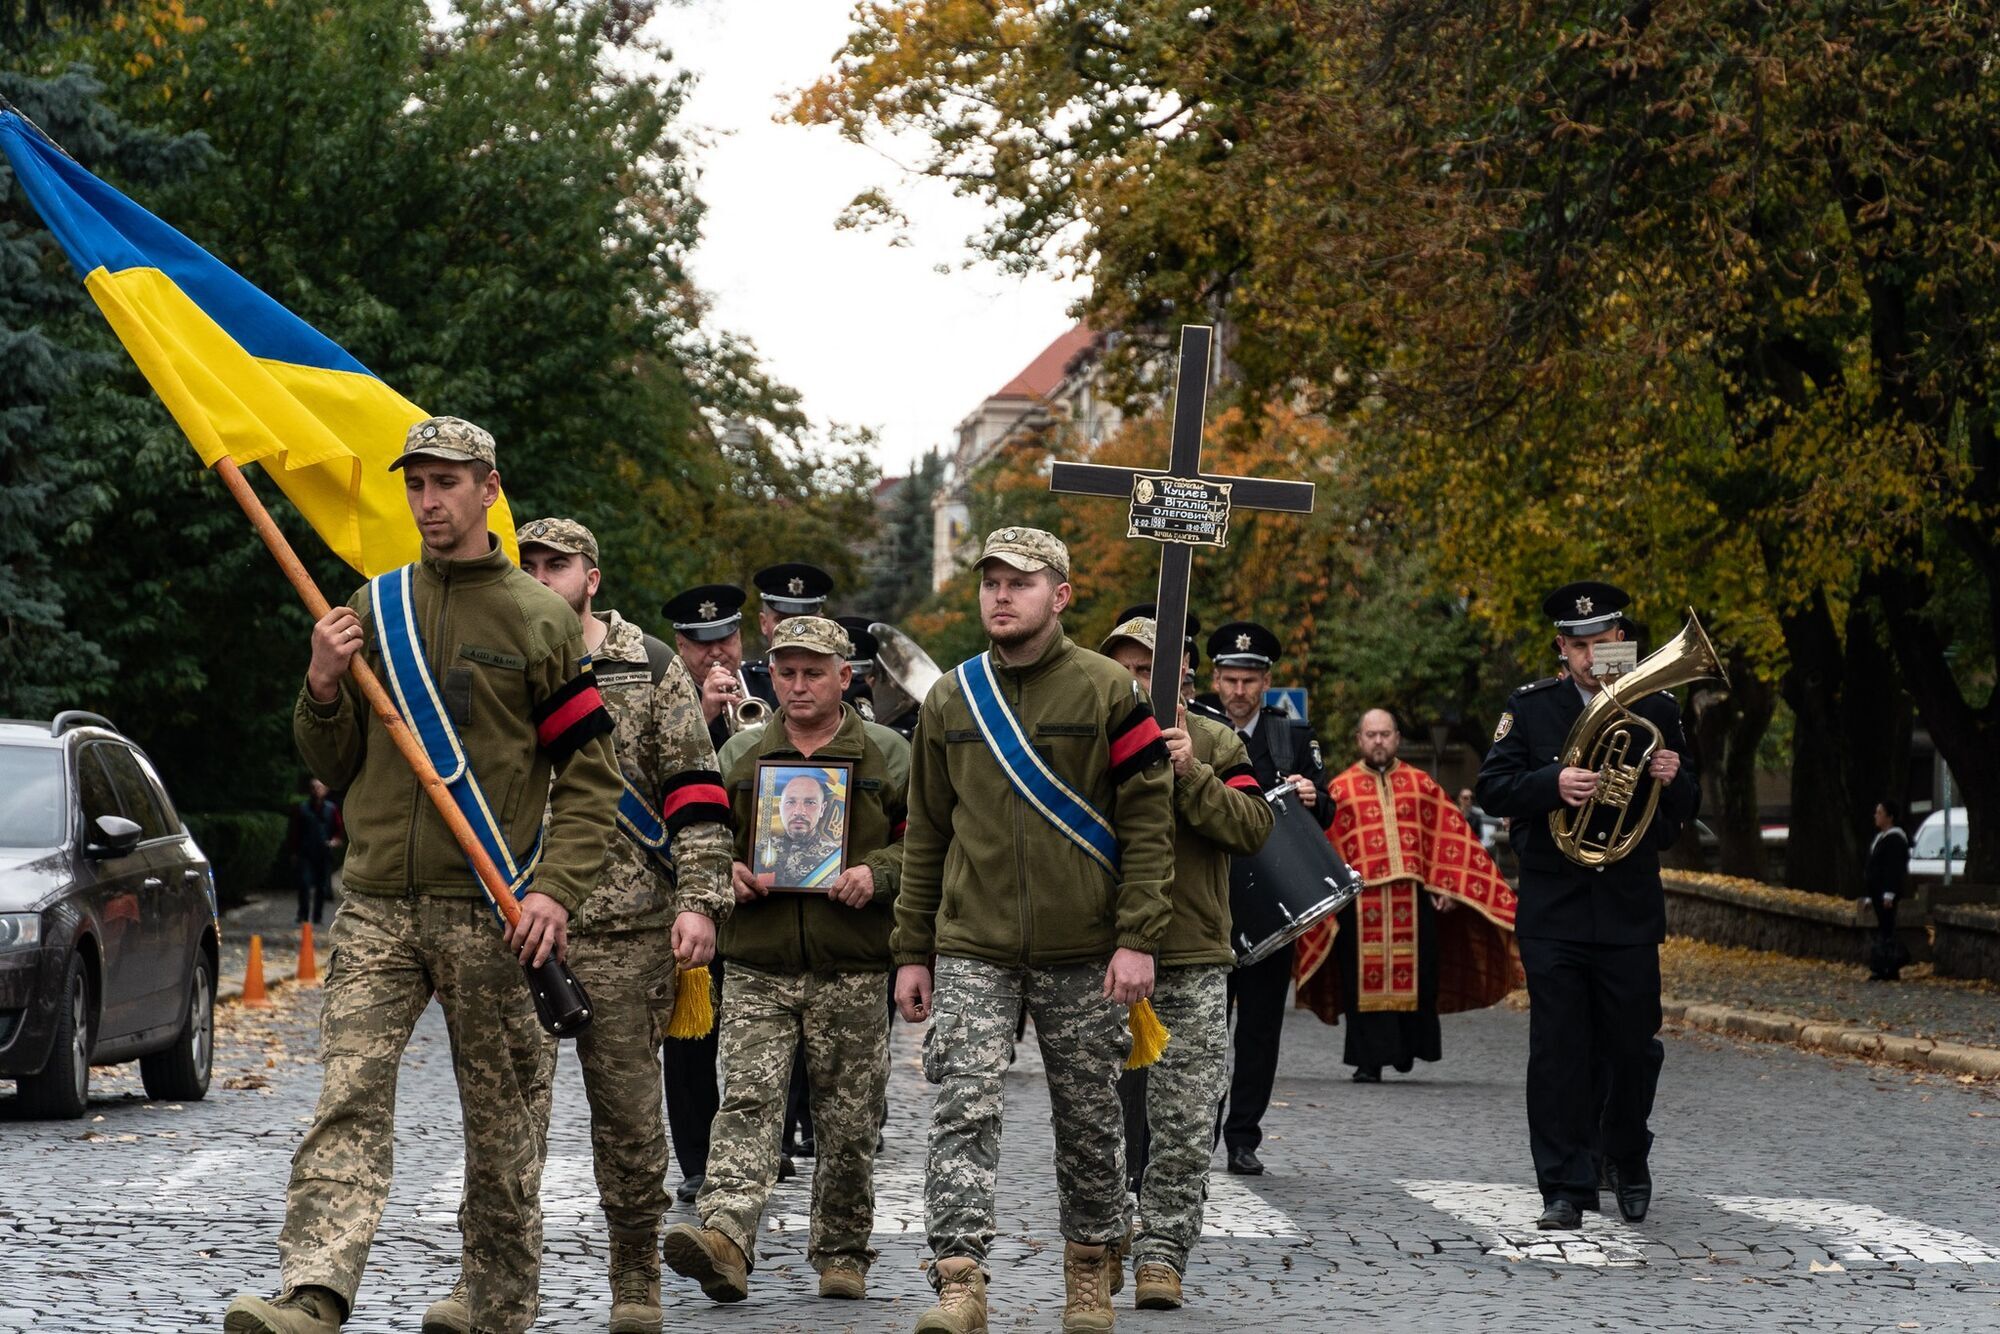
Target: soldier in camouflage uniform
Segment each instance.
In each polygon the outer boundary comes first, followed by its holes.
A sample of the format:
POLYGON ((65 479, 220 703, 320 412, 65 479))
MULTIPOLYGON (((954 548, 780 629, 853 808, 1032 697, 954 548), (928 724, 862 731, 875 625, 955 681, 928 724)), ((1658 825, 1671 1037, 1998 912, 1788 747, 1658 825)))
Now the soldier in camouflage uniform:
POLYGON ((1110 1330, 1116 1247, 1129 1225, 1117 1082, 1129 1049, 1126 1007, 1152 992, 1155 954, 1167 930, 1173 863, 1173 789, 1166 748, 1145 698, 1124 668, 1066 639, 1059 617, 1070 598, 1068 551, 1052 534, 1029 528, 1003 528, 989 535, 980 560, 980 606, 995 689, 1036 755, 1108 824, 1116 839, 1115 871, 1058 829, 1018 792, 981 730, 958 673, 944 676, 922 704, 912 765, 910 830, 892 950, 899 966, 896 999, 906 1021, 936 1020, 925 1041, 924 1073, 938 1088, 930 1132, 925 1211, 939 1303, 919 1319, 918 1330, 954 1334, 986 1329, 984 1261, 994 1235, 993 1198, 1001 1128, 1001 1090, 1019 1007, 1026 1000, 1045 1058, 1053 1112, 1066 1289, 1064 1330, 1110 1330))
POLYGON ((350 1313, 390 1186, 396 1070, 413 1027, 435 993, 446 1017, 465 1126, 465 1194, 459 1218, 471 1321, 479 1330, 513 1334, 534 1321, 542 1235, 533 1105, 547 1096, 551 1064, 522 967, 564 953, 568 922, 594 888, 611 837, 619 785, 608 716, 592 676, 578 618, 562 600, 518 570, 485 525, 500 488, 492 436, 457 418, 433 418, 412 426, 399 459, 424 549, 406 587, 432 678, 507 845, 525 852, 540 834, 542 851, 515 927, 503 931, 461 849, 346 671, 356 651, 383 670, 367 587, 315 623, 307 678, 294 710, 294 736, 310 770, 333 789, 345 789, 350 848, 322 1011, 323 1084, 316 1116, 294 1157, 280 1240, 283 1292, 274 1300, 242 1295, 227 1310, 223 1327, 234 1334, 331 1334, 350 1313))
MULTIPOLYGON (((523 570, 565 599, 581 618, 599 688, 616 725, 615 746, 624 776, 664 825, 669 846, 649 851, 626 830, 612 843, 598 888, 572 924, 570 963, 592 998, 593 1022, 576 1044, 591 1112, 594 1167, 610 1231, 611 1334, 657 1334, 663 1322, 659 1301, 659 1222, 666 1209, 667 1140, 662 1115, 660 1046, 675 998, 678 968, 707 965, 713 955, 716 927, 733 905, 727 878, 731 843, 728 808, 693 682, 672 649, 611 610, 596 613, 591 604, 601 582, 598 542, 583 524, 549 517, 523 524, 517 534, 523 570), (672 878, 660 858, 672 856, 672 878)), ((424 1317, 425 1334, 466 1334, 471 1329, 462 1278, 449 1296, 431 1305, 424 1317)), ((534 1107, 538 1141, 545 1147, 551 1104, 547 1084, 534 1107)))
MULTIPOLYGON (((1134 1249, 1136 1307, 1173 1310, 1182 1304, 1181 1277, 1199 1236, 1212 1148, 1214 1115, 1226 1088, 1227 976, 1234 964, 1229 901, 1229 857, 1255 853, 1269 833, 1274 818, 1240 738, 1227 726, 1190 711, 1181 725, 1162 731, 1174 774, 1175 854, 1172 920, 1162 943, 1152 1002, 1171 1038, 1155 1065, 1127 1073, 1122 1083, 1129 1173, 1139 1179, 1139 1222, 1134 1249)), ((1155 659, 1155 621, 1140 616, 1120 623, 1099 647, 1149 691, 1155 659)))
POLYGON ((886 1102, 889 1026, 882 995, 889 964, 888 940, 901 871, 906 804, 901 737, 871 732, 842 696, 849 679, 846 632, 823 617, 791 617, 775 627, 771 660, 780 710, 733 753, 726 773, 736 819, 735 908, 719 947, 729 970, 720 1016, 724 1098, 713 1128, 708 1177, 696 1203, 703 1225, 671 1227, 663 1241, 665 1261, 719 1302, 744 1299, 766 1200, 777 1179, 787 1088, 796 1048, 805 1050, 817 1142, 808 1255, 824 1298, 863 1298, 873 1222, 872 1169, 877 1130, 886 1102), (756 780, 760 762, 774 762, 788 771, 833 759, 853 765, 848 788, 829 795, 844 808, 810 816, 814 828, 846 827, 845 867, 822 892, 778 892, 748 864, 758 829, 756 780))

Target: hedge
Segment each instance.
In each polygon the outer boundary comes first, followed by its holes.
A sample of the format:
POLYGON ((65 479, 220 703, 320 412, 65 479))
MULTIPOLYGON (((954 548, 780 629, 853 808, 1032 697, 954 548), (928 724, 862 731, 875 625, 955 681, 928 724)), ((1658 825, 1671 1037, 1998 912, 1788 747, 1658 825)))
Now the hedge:
POLYGON ((289 874, 283 856, 290 818, 286 812, 240 811, 183 815, 189 829, 209 859, 215 875, 218 896, 225 907, 241 904, 257 891, 289 884, 289 874))

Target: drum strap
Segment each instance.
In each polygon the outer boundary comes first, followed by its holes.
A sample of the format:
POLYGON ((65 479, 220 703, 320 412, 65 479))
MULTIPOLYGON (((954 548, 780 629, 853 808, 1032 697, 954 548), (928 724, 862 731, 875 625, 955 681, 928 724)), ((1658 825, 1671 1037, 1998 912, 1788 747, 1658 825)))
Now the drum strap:
POLYGON ((989 651, 962 664, 954 671, 979 731, 1014 791, 1051 825, 1114 876, 1118 872, 1120 851, 1115 833, 1106 819, 1048 767, 1029 743, 1019 721, 1001 693, 991 667, 989 651))
POLYGON ((1297 757, 1296 739, 1289 716, 1276 717, 1267 714, 1259 728, 1269 732, 1267 744, 1269 754, 1275 767, 1275 778, 1282 779, 1286 774, 1298 772, 1295 766, 1297 757))

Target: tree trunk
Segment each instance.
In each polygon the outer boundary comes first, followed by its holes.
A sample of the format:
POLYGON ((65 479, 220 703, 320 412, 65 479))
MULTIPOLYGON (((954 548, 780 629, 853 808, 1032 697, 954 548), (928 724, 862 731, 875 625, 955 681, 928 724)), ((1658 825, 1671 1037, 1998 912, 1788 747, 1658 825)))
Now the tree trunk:
POLYGON ((1692 701, 1692 740, 1701 769, 1704 817, 1717 834, 1722 874, 1762 880, 1768 875, 1756 786, 1758 748, 1773 716, 1777 695, 1771 684, 1760 679, 1739 656, 1728 659, 1730 686, 1726 691, 1708 686, 1697 686, 1692 701))
POLYGON ((1792 662, 1781 688, 1796 717, 1786 883, 1795 887, 1846 897, 1861 895, 1866 832, 1874 803, 1892 791, 1886 784, 1907 768, 1911 708, 1897 675, 1895 660, 1883 651, 1864 595, 1855 599, 1842 636, 1823 594, 1816 594, 1809 604, 1783 617, 1782 626, 1792 662))

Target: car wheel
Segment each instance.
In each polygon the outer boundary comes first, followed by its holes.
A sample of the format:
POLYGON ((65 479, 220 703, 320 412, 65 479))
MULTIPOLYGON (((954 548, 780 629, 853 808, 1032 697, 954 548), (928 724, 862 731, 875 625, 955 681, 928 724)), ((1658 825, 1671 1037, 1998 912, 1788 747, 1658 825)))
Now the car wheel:
POLYGON ((81 956, 72 955, 66 972, 63 999, 50 1055, 43 1071, 18 1082, 19 1103, 25 1115, 48 1119, 75 1119, 82 1116, 86 1108, 90 1067, 90 1031, 89 988, 81 956))
POLYGON ((204 1099, 211 1082, 214 1030, 214 991, 206 955, 196 957, 183 1028, 171 1047, 161 1052, 140 1058, 142 1083, 149 1097, 156 1100, 189 1101, 204 1099))

